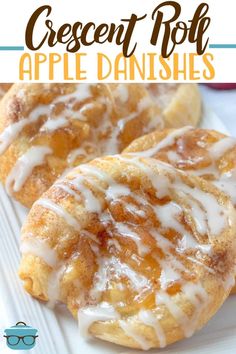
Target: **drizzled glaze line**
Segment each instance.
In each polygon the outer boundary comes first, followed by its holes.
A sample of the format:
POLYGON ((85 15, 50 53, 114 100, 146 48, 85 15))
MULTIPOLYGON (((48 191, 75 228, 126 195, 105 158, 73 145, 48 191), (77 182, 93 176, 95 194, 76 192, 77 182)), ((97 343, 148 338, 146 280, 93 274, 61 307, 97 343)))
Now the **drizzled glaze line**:
POLYGON ((19 192, 29 177, 35 167, 45 164, 45 156, 52 154, 52 150, 48 147, 44 146, 33 146, 24 154, 18 159, 15 165, 10 172, 6 180, 6 189, 10 195, 13 189, 14 192, 19 192))
POLYGON ((190 321, 188 317, 177 304, 173 301, 171 296, 166 292, 162 291, 158 291, 156 295, 156 304, 157 306, 162 305, 162 304, 166 306, 169 311, 174 318, 181 327, 183 331, 185 337, 189 337, 192 335, 193 331, 192 327, 189 327, 190 323, 190 321))
POLYGON ((120 320, 119 323, 120 326, 123 330, 125 334, 126 335, 131 338, 140 345, 143 350, 147 350, 151 347, 150 343, 146 338, 142 336, 133 328, 132 324, 127 321, 123 320, 120 320))
POLYGON ((36 256, 42 259, 49 265, 53 268, 57 265, 58 261, 58 258, 56 253, 54 249, 52 249, 48 246, 47 242, 39 239, 33 235, 29 235, 30 237, 25 238, 21 241, 20 250, 22 254, 31 254, 36 256))
POLYGON ((84 307, 84 308, 79 309, 78 314, 78 318, 80 334, 87 339, 90 335, 89 334, 89 329, 92 324, 98 321, 110 321, 119 319, 119 315, 115 310, 112 305, 106 302, 101 302, 101 303, 95 306, 84 307))
POLYGON ((176 139, 180 137, 185 133, 190 130, 193 129, 191 126, 185 126, 185 127, 175 130, 169 134, 162 140, 153 147, 144 151, 139 151, 131 153, 132 152, 130 152, 126 154, 142 157, 151 157, 161 150, 174 144, 176 139))
POLYGON ((154 329, 156 336, 158 339, 160 344, 160 348, 164 348, 166 345, 166 336, 160 323, 157 317, 149 310, 140 310, 138 316, 141 322, 148 326, 152 327, 154 329))
POLYGON ((28 118, 24 118, 15 123, 12 124, 6 127, 2 133, 0 135, 0 154, 3 154, 10 145, 18 136, 26 126, 36 122, 42 116, 48 113, 48 107, 44 106, 39 106, 38 108, 31 112, 28 118))
POLYGON ((68 225, 72 226, 77 231, 81 229, 80 223, 69 213, 61 206, 55 203, 48 199, 42 198, 37 201, 36 201, 35 205, 39 205, 53 212, 60 217, 62 217, 68 225))
POLYGON ((99 300, 102 293, 107 287, 108 283, 112 276, 112 272, 116 273, 116 277, 121 279, 125 277, 129 280, 130 285, 135 291, 139 292, 144 289, 150 288, 150 283, 148 279, 143 275, 139 274, 128 265, 123 263, 117 258, 113 256, 114 257, 108 258, 101 258, 99 261, 99 268, 96 274, 94 281, 94 286, 90 295, 95 299, 99 300))
POLYGON ((211 145, 211 147, 209 149, 210 156, 215 160, 217 160, 234 147, 236 146, 236 139, 232 137, 226 137, 211 145))

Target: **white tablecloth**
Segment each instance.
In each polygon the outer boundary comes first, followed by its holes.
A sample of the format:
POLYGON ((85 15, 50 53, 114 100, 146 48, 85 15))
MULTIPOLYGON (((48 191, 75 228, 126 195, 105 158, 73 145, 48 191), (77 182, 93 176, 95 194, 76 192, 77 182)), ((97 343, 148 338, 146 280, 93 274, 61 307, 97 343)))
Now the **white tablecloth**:
POLYGON ((224 91, 214 90, 207 87, 201 84, 200 87, 205 104, 211 108, 218 116, 222 121, 226 127, 229 132, 231 132, 231 135, 236 137, 236 90, 228 91, 224 91))

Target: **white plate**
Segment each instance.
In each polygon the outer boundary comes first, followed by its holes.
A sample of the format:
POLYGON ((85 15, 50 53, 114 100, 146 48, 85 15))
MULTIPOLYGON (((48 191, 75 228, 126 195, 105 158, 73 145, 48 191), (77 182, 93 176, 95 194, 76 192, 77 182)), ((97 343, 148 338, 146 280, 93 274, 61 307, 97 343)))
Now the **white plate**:
MULTIPOLYGON (((29 352, 35 354, 131 354, 144 353, 139 351, 127 349, 97 340, 87 342, 80 338, 78 332, 77 323, 62 305, 54 311, 49 309, 44 305, 33 299, 23 290, 22 284, 16 275, 20 257, 19 250, 19 243, 20 227, 24 219, 27 214, 27 210, 11 200, 6 194, 1 185, 0 187, 0 301, 0 337, 2 337, 5 328, 14 325, 19 321, 23 321, 32 326, 37 328, 39 332, 39 336, 36 347, 29 352)), ((205 354, 210 352, 216 354, 236 354, 236 318, 235 314, 236 304, 236 296, 230 296, 221 309, 204 328, 191 338, 182 341, 162 350, 152 350, 148 353, 183 354, 205 354)), ((227 133, 226 129, 217 116, 209 110, 205 110, 202 127, 214 129, 222 132, 227 133)), ((0 349, 0 353, 9 354, 13 351, 7 348, 5 342, 0 338, 0 349)))

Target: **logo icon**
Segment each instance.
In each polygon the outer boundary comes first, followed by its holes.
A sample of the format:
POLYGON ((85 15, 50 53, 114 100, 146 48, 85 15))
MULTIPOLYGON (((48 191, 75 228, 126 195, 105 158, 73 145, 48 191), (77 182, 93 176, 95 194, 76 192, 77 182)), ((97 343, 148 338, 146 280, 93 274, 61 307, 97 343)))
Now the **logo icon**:
POLYGON ((4 330, 5 334, 4 336, 6 339, 7 345, 10 349, 17 350, 27 350, 31 349, 35 346, 36 342, 36 338, 39 336, 36 334, 38 330, 30 326, 27 326, 26 323, 22 322, 17 322, 16 325, 4 330))

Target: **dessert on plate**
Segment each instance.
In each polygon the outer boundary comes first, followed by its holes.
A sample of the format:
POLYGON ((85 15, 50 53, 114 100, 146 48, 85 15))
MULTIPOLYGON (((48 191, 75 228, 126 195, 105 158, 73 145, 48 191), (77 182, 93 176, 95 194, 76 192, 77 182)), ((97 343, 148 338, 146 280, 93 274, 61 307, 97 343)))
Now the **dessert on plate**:
POLYGON ((0 104, 0 179, 6 187, 8 193, 25 206, 30 207, 54 182, 69 169, 99 156, 119 153, 135 139, 147 133, 165 126, 181 126, 185 123, 196 125, 201 116, 201 100, 197 85, 182 84, 170 85, 154 84, 150 85, 134 84, 14 84, 5 95, 0 104))
POLYGON ((74 317, 78 318, 80 331, 84 334, 129 347, 143 349, 162 347, 191 335, 208 321, 220 307, 232 289, 235 272, 236 244, 235 231, 236 213, 230 198, 218 188, 204 179, 179 170, 165 163, 152 158, 125 154, 99 158, 75 168, 64 177, 54 183, 33 206, 23 227, 21 243, 22 258, 19 273, 26 289, 32 296, 52 304, 58 301, 65 303, 74 317))

